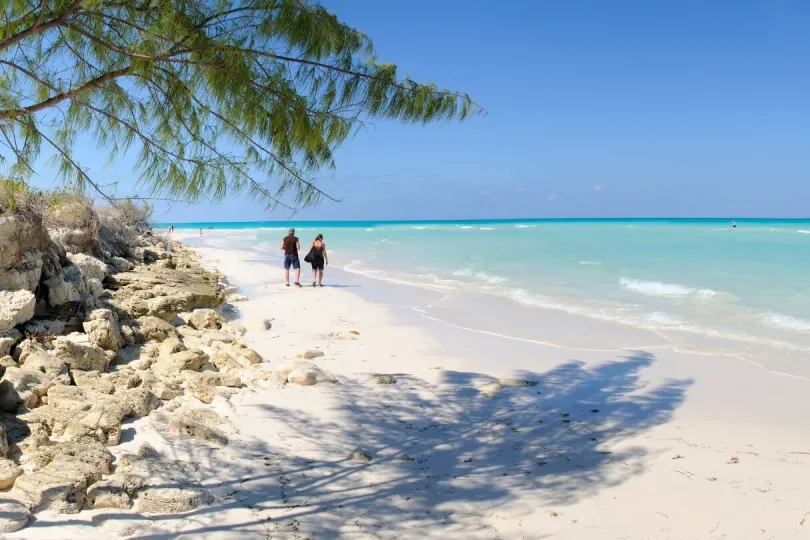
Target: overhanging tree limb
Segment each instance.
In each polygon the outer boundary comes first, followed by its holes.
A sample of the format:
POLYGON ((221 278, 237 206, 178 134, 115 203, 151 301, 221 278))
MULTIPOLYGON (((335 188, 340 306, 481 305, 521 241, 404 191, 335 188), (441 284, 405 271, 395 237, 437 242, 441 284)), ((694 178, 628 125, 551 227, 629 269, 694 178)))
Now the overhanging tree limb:
POLYGON ((300 0, 85 0, 16 0, 2 12, 5 22, 0 28, 0 66, 5 67, 5 83, 0 85, 0 140, 7 148, 11 172, 24 177, 43 143, 52 148, 63 176, 78 187, 86 185, 103 193, 103 187, 92 181, 73 152, 79 138, 89 138, 113 160, 128 151, 135 156, 135 174, 154 196, 198 200, 219 199, 239 192, 265 200, 270 205, 294 209, 331 198, 313 179, 323 167, 334 167, 333 152, 371 117, 423 123, 464 118, 482 111, 468 96, 397 77, 395 66, 375 63, 373 47, 366 35, 348 26, 319 5, 300 0))

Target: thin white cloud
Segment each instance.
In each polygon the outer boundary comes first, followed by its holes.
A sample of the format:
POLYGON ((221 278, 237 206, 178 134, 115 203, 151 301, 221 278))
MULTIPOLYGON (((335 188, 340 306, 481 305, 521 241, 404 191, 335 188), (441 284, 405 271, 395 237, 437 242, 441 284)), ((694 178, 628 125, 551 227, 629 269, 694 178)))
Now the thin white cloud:
POLYGON ((558 198, 558 194, 550 194, 552 195, 549 195, 545 198, 549 201, 552 201, 558 198))
POLYGON ((602 191, 604 189, 602 185, 600 184, 596 184, 598 185, 594 186, 593 190, 596 192, 602 191))

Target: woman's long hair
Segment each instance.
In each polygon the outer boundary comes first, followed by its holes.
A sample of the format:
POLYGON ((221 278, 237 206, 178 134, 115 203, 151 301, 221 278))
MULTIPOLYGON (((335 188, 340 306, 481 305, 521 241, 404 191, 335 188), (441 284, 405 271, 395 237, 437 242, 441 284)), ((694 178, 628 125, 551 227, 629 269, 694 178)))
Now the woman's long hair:
POLYGON ((323 241, 323 236, 322 234, 318 234, 315 239, 315 241, 323 241))

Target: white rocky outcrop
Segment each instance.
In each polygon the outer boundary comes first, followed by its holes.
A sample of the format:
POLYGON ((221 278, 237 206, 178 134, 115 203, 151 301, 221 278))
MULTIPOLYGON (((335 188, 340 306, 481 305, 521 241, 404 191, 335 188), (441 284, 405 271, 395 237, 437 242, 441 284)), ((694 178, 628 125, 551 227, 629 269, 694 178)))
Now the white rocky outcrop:
POLYGON ((10 355, 13 347, 23 339, 23 335, 17 330, 12 328, 13 329, 0 330, 0 357, 10 355))
POLYGON ((103 349, 95 345, 89 344, 78 344, 64 337, 61 337, 54 341, 54 357, 62 362, 71 369, 78 370, 92 370, 101 372, 105 371, 110 362, 110 358, 103 349))
POLYGON ((0 330, 8 330, 31 319, 34 315, 36 300, 34 294, 27 290, 19 290, 14 292, 4 291, 0 291, 0 330))
POLYGON ((40 217, 29 214, 6 214, 0 216, 0 291, 7 291, 26 290, 33 291, 37 288, 43 273, 44 264, 43 253, 49 241, 40 217))
POLYGON ((83 327, 89 338, 90 342, 105 350, 117 351, 122 347, 124 342, 114 313, 108 309, 98 309, 91 312, 87 321, 83 323, 83 327))
POLYGON ((68 254, 67 256, 71 263, 78 268, 89 279, 96 279, 101 282, 109 275, 109 272, 107 264, 92 256, 82 253, 78 253, 76 254, 68 254))

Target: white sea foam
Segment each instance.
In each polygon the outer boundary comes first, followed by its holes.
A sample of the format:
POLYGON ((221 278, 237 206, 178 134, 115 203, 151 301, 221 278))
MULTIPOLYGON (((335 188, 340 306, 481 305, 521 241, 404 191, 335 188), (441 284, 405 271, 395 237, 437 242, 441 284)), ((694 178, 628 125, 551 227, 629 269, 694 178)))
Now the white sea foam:
POLYGON ((479 230, 495 230, 495 228, 493 227, 480 227, 479 230))
POLYGON ((654 312, 646 316, 646 321, 654 326, 677 327, 681 325, 681 321, 677 317, 661 312, 654 312))
POLYGON ((259 252, 267 252, 272 250, 276 250, 278 247, 277 245, 269 243, 270 242, 265 242, 257 244, 252 247, 253 250, 259 252))
POLYGON ((518 228, 535 228, 536 226, 537 225, 529 224, 516 224, 515 227, 518 228))
POLYGON ((460 277, 468 277, 473 275, 474 271, 468 268, 462 268, 464 269, 457 270, 452 273, 452 275, 460 277))
POLYGON ((764 320, 768 325, 787 329, 805 331, 810 331, 810 320, 785 315, 778 313, 771 312, 764 315, 764 320))
POLYGON ((491 275, 484 272, 475 272, 475 277, 480 280, 488 283, 493 285, 502 283, 508 280, 506 278, 501 276, 491 275))
POLYGON ((796 233, 805 234, 810 234, 810 230, 800 229, 796 231, 796 233))
MULTIPOLYGON (((369 278, 395 284, 415 286, 417 287, 442 291, 455 290, 455 286, 438 283, 427 283, 419 281, 414 281, 411 277, 419 279, 419 275, 400 277, 394 276, 387 272, 371 269, 361 270, 355 266, 363 263, 355 260, 351 263, 343 266, 343 270, 349 273, 360 275, 369 278)), ((445 283, 447 282, 431 274, 430 276, 436 280, 445 283)))
POLYGON ((530 293, 524 289, 513 289, 509 295, 512 300, 522 304, 547 309, 557 310, 572 314, 576 314, 591 315, 585 311, 578 305, 556 302, 552 301, 535 294, 530 293))
POLYGON ((715 291, 708 289, 699 289, 676 283, 667 283, 656 281, 650 281, 638 280, 624 277, 619 280, 620 286, 628 290, 649 296, 672 297, 684 297, 692 295, 701 298, 710 298, 716 295, 715 291))
POLYGON ((461 226, 458 228, 463 229, 473 229, 473 227, 471 226, 461 226))
POLYGON ((591 261, 583 260, 578 262, 580 263, 578 264, 582 265, 591 266, 600 265, 603 263, 596 261, 591 261))

